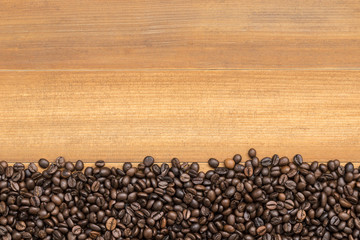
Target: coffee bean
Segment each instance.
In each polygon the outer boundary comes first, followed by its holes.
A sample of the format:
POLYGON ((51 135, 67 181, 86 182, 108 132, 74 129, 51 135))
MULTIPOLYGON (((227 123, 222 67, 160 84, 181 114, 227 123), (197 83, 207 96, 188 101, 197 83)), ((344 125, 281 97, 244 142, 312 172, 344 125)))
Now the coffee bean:
POLYGON ((266 231, 266 227, 265 226, 261 226, 256 229, 256 233, 260 236, 261 236, 265 235, 266 231))
POLYGON ((180 181, 185 182, 185 183, 190 181, 190 179, 191 179, 189 175, 185 173, 183 173, 182 175, 181 173, 180 180, 180 181))
POLYGON ((208 161, 209 166, 213 168, 217 168, 219 164, 219 161, 213 158, 210 158, 208 161))
POLYGON ((303 163, 303 159, 301 155, 300 154, 296 154, 293 159, 293 162, 297 165, 299 166, 303 163))
POLYGON ((55 163, 59 168, 61 168, 65 167, 65 165, 66 161, 65 161, 64 157, 60 156, 56 158, 55 163))
POLYGON ((95 162, 95 166, 99 168, 101 168, 105 166, 105 161, 101 160, 99 160, 95 162))
POLYGON ((270 201, 266 203, 266 208, 270 210, 275 210, 277 207, 277 203, 274 201, 270 201))
POLYGON ((298 210, 297 214, 296 217, 297 215, 297 220, 300 222, 304 221, 306 217, 306 212, 303 210, 298 210))
POLYGON ((38 163, 40 167, 44 169, 48 167, 49 165, 49 164, 48 160, 42 158, 42 159, 39 160, 38 163))
POLYGON ((80 235, 82 231, 82 228, 79 226, 74 226, 72 229, 72 233, 75 235, 80 235))
POLYGON ((235 165, 235 161, 234 160, 229 158, 230 159, 226 159, 224 162, 225 167, 229 169, 233 169, 235 165))
POLYGON ((250 158, 252 158, 256 157, 256 150, 254 148, 250 148, 252 149, 249 149, 248 154, 250 158))
POLYGON ((81 160, 77 160, 79 161, 76 161, 75 166, 75 170, 78 171, 82 171, 84 167, 84 165, 82 161, 81 160))
POLYGON ((261 165, 265 167, 267 167, 271 165, 272 163, 272 159, 268 157, 266 157, 261 160, 261 165))
POLYGON ((151 239, 153 237, 153 233, 151 229, 150 228, 146 228, 144 231, 144 237, 147 239, 151 239))
POLYGON ((154 162, 154 158, 150 156, 148 156, 144 158, 143 162, 146 167, 148 167, 152 166, 152 165, 154 162))
POLYGON ((30 163, 28 167, 28 170, 32 173, 34 173, 38 171, 38 167, 34 164, 36 163, 30 163))
POLYGON ((285 182, 285 187, 291 190, 294 190, 295 189, 297 185, 294 181, 290 180, 289 180, 285 182))
POLYGON ((115 218, 111 217, 106 221, 106 229, 111 231, 115 229, 117 224, 117 222, 115 218))
POLYGON ((98 192, 100 188, 100 182, 98 181, 94 181, 92 185, 91 186, 91 191, 94 192, 98 192))
POLYGON ((241 162, 242 158, 243 157, 239 154, 235 154, 233 158, 233 159, 237 165, 238 164, 241 162))
POLYGON ((16 222, 15 226, 16 230, 20 231, 24 231, 26 228, 26 223, 23 221, 19 221, 17 222, 16 222))
POLYGON ((347 208, 351 208, 352 206, 352 204, 347 200, 343 198, 340 198, 339 202, 342 207, 347 208))
POLYGON ((249 166, 250 167, 246 167, 244 170, 244 173, 246 177, 252 177, 253 175, 253 168, 249 166))

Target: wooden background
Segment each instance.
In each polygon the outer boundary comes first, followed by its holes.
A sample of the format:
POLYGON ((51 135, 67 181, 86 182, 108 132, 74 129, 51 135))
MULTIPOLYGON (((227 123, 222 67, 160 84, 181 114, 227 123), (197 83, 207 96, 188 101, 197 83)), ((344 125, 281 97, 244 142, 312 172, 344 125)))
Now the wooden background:
POLYGON ((360 8, 358 0, 340 1, 293 0, 253 1, 212 1, 120 1, 40 1, 0 0, 0 160, 30 162, 42 157, 52 160, 61 155, 70 160, 82 159, 87 162, 103 159, 114 164, 126 161, 139 162, 147 155, 153 155, 158 163, 177 157, 183 161, 206 162, 211 156, 222 160, 240 152, 246 160, 246 152, 251 147, 256 148, 260 157, 276 153, 291 156, 300 152, 307 161, 324 161, 337 158, 343 162, 352 161, 358 164, 360 152, 360 8))

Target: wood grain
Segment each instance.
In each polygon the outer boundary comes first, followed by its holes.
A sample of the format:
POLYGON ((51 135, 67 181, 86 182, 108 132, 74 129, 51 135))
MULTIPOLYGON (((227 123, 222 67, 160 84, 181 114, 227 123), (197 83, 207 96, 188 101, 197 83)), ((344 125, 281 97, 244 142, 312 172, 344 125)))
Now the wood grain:
POLYGON ((348 161, 359 162, 360 148, 360 94, 360 71, 182 71, 95 71, 83 72, 54 71, 17 72, 0 72, 0 159, 25 162, 37 161, 41 156, 52 160, 61 155, 70 160, 82 159, 87 162, 103 159, 109 162, 140 161, 147 155, 152 154, 157 162, 168 161, 174 156, 183 161, 193 161, 206 162, 210 156, 222 160, 240 152, 246 160, 246 151, 251 147, 257 148, 260 157, 275 154, 292 156, 297 153, 301 153, 307 161, 317 160, 322 161, 337 158, 344 162, 348 161))
POLYGON ((224 69, 286 69, 290 68, 341 69, 360 69, 360 6, 358 0, 341 1, 299 0, 245 1, 220 0, 198 1, 181 0, 169 1, 130 1, 116 0, 104 1, 42 1, 1 0, 0 13, 0 69, 224 69))

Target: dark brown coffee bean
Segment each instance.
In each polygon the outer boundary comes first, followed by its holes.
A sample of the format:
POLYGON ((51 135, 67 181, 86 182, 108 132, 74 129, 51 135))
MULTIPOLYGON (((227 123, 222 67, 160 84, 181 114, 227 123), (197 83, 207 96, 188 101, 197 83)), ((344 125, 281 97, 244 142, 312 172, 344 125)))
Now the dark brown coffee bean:
POLYGON ((101 185, 99 181, 94 181, 92 185, 91 186, 91 191, 94 192, 98 192, 100 188, 100 184, 101 185))
POLYGON ((246 177, 252 177, 253 175, 253 168, 251 167, 247 167, 244 169, 244 173, 246 177))
MULTIPOLYGON (((99 168, 101 168, 105 166, 105 162, 103 160, 99 160, 95 162, 95 166, 99 168)), ((130 167, 131 169, 131 166, 130 167)))
POLYGON ((48 160, 42 158, 42 159, 39 160, 38 163, 40 167, 44 169, 48 167, 49 165, 49 164, 48 160))
POLYGON ((153 237, 153 233, 151 229, 149 228, 145 228, 144 233, 144 237, 147 239, 151 239, 153 237))
POLYGON ((76 161, 75 166, 75 170, 78 171, 82 171, 84 167, 84 165, 82 161, 81 160, 77 160, 79 161, 76 161))
POLYGON ((148 156, 144 158, 143 162, 146 167, 148 167, 152 166, 154 162, 154 158, 150 156, 148 156))
POLYGON ((272 159, 268 157, 266 157, 261 160, 261 165, 265 167, 267 167, 271 165, 272 163, 272 159))
POLYGON ((248 152, 249 157, 252 158, 256 157, 256 150, 253 148, 251 148, 248 152))
POLYGON ((303 163, 303 159, 301 155, 300 154, 296 154, 293 159, 293 162, 297 165, 299 166, 303 163))
POLYGON ((209 166, 213 168, 217 168, 219 165, 219 161, 213 158, 210 158, 208 161, 209 166))
POLYGON ((36 163, 30 163, 28 167, 29 171, 32 173, 34 173, 38 171, 38 167, 34 164, 36 163))
POLYGON ((237 165, 238 164, 241 162, 242 158, 243 157, 239 154, 235 154, 233 158, 233 159, 237 165))

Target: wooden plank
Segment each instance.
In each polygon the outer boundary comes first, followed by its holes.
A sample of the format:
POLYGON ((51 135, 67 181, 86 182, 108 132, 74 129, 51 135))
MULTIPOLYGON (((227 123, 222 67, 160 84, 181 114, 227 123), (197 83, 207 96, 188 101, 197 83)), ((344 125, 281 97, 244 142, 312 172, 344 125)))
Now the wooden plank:
POLYGON ((275 154, 291 156, 300 152, 308 162, 314 160, 324 161, 337 158, 343 161, 359 162, 360 150, 359 144, 360 126, 360 71, 184 71, 70 72, 36 71, 38 72, 0 72, 0 160, 29 162, 44 157, 51 160, 62 154, 68 160, 75 161, 79 158, 89 163, 101 159, 111 162, 140 161, 147 155, 153 155, 158 162, 167 161, 176 156, 182 161, 193 161, 206 162, 208 158, 213 157, 222 160, 240 152, 246 160, 246 152, 251 147, 258 149, 259 157, 275 154))
POLYGON ((327 68, 336 69, 360 68, 360 6, 357 0, 341 1, 299 0, 245 1, 218 0, 200 1, 179 0, 171 1, 125 1, 121 0, 99 1, 45 1, 41 0, 27 1, 15 0, 11 1, 1 1, 0 16, 0 69, 175 69, 206 69, 211 68, 242 69, 327 68))

